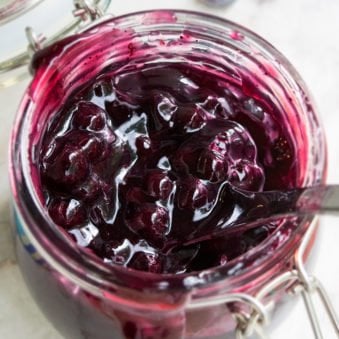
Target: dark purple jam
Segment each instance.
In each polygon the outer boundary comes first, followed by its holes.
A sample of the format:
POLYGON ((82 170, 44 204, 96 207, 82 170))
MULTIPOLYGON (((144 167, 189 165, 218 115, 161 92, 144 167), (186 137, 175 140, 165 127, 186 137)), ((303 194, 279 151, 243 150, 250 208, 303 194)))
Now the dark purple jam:
POLYGON ((105 72, 76 92, 53 118, 48 126, 41 146, 40 159, 41 180, 49 214, 55 223, 69 232, 79 246, 88 248, 108 263, 156 273, 179 273, 195 271, 225 264, 259 244, 274 231, 279 223, 272 223, 244 232, 185 246, 181 244, 198 229, 219 227, 237 216, 238 207, 230 191, 230 187, 256 191, 295 187, 297 175, 296 150, 282 113, 262 96, 250 79, 243 79, 238 87, 192 64, 166 62, 123 73, 105 72))

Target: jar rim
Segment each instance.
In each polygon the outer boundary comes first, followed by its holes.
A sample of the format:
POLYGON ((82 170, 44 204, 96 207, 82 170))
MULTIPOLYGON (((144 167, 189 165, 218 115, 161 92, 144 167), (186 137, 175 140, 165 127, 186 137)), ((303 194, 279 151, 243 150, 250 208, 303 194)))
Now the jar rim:
MULTIPOLYGON (((27 94, 31 89, 29 87, 21 103, 12 133, 10 145, 10 177, 16 213, 19 221, 31 243, 49 264, 58 271, 62 272, 85 289, 97 289, 102 296, 102 291, 114 291, 119 286, 133 289, 137 289, 135 282, 142 280, 142 290, 154 291, 158 292, 172 290, 184 291, 201 288, 227 281, 230 289, 241 285, 245 282, 252 281, 259 277, 262 272, 274 266, 277 262, 277 257, 268 256, 257 266, 245 268, 237 275, 229 276, 231 262, 233 267, 241 265, 244 255, 249 255, 254 252, 264 253, 273 240, 271 236, 255 248, 235 259, 228 264, 197 272, 178 274, 156 274, 134 270, 123 267, 106 265, 99 258, 93 257, 78 248, 68 246, 51 228, 44 230, 40 227, 41 223, 46 223, 44 210, 40 210, 32 212, 30 208, 30 204, 37 206, 35 199, 30 193, 32 182, 28 182, 28 186, 23 188, 22 178, 32 180, 29 173, 19 166, 24 156, 21 152, 22 143, 18 140, 21 136, 24 125, 25 111, 30 104, 30 98, 27 94), (65 250, 62 254, 58 253, 61 248, 65 250)), ((231 21, 208 14, 190 11, 176 10, 153 10, 125 14, 100 23, 121 22, 127 18, 131 20, 151 13, 168 12, 175 15, 181 14, 190 17, 198 18, 204 21, 209 21, 236 31, 253 41, 265 51, 278 59, 292 83, 306 93, 309 100, 308 107, 313 107, 308 91, 300 76, 286 58, 269 43, 257 34, 231 21)), ((279 258, 283 258, 289 252, 296 247, 307 227, 306 223, 301 223, 290 237, 278 250, 280 254, 279 258)), ((324 181, 325 175, 326 162, 325 160, 323 177, 319 180, 324 181)), ((324 143, 321 147, 325 148, 324 143)))

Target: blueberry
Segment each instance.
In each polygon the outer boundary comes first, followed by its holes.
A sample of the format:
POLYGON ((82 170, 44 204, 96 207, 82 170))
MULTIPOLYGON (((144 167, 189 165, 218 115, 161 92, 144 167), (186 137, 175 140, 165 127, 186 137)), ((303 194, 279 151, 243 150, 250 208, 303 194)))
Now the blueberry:
POLYGON ((154 253, 140 252, 136 252, 130 261, 128 265, 128 267, 138 270, 147 272, 156 273, 161 273, 162 271, 162 265, 163 265, 162 261, 160 257, 154 253))
POLYGON ((174 186, 173 182, 168 176, 168 172, 158 169, 149 170, 146 175, 145 182, 146 190, 149 195, 157 199, 163 200, 167 200, 173 190, 174 186))
POLYGON ((221 158, 224 158, 227 154, 229 147, 230 142, 229 138, 230 139, 229 135, 230 135, 229 131, 226 132, 217 134, 213 141, 209 144, 208 149, 213 152, 221 158))
POLYGON ((259 191, 263 189, 263 187, 265 180, 265 176, 262 168, 257 165, 246 160, 240 160, 229 168, 229 181, 235 186, 247 190, 259 191))
POLYGON ((98 137, 93 137, 87 140, 89 141, 82 148, 89 161, 92 161, 101 160, 103 156, 105 150, 103 149, 105 148, 104 141, 100 141, 98 137))
POLYGON ((210 115, 220 119, 227 119, 231 118, 233 114, 231 106, 225 98, 220 98, 213 96, 210 95, 201 106, 204 110, 208 112, 210 115))
POLYGON ((90 102, 84 101, 80 101, 77 105, 73 113, 72 124, 75 128, 83 129, 91 131, 100 131, 105 127, 106 123, 106 113, 98 106, 90 102))
POLYGON ((234 130, 230 139, 229 156, 232 160, 245 159, 249 161, 255 161, 257 154, 257 150, 254 142, 246 130, 242 127, 237 126, 234 130))
POLYGON ((100 138, 101 137, 96 136, 91 133, 84 131, 73 130, 64 135, 61 140, 65 143, 74 145, 76 148, 77 146, 90 162, 98 160, 102 158, 104 151, 105 145, 105 141, 100 138))
POLYGON ((87 212, 85 207, 81 203, 81 202, 74 199, 65 199, 57 198, 52 200, 49 204, 48 209, 49 214, 53 220, 56 224, 68 229, 75 227, 79 227, 83 225, 87 222, 87 212))
POLYGON ((82 185, 75 188, 71 190, 71 193, 78 198, 83 200, 87 202, 92 202, 96 200, 99 196, 102 196, 102 187, 104 186, 100 179, 95 175, 94 176, 92 172, 92 175, 88 177, 88 179, 82 183, 82 185))
POLYGON ((209 197, 210 193, 208 187, 199 179, 191 176, 184 179, 178 180, 177 185, 177 193, 176 198, 177 204, 180 209, 187 209, 192 210, 201 208, 206 206, 209 202, 209 197))
POLYGON ((178 107, 174 114, 172 119, 174 124, 173 126, 176 130, 184 132, 189 133, 195 132, 201 129, 205 125, 207 117, 205 112, 201 108, 197 106, 192 104, 190 105, 186 104, 178 107))
POLYGON ((137 149, 137 152, 138 156, 143 157, 143 156, 152 155, 152 144, 151 140, 148 136, 144 135, 142 135, 136 138, 135 144, 137 149))
POLYGON ((197 173, 198 177, 202 179, 212 181, 210 182, 218 183, 226 180, 227 176, 227 170, 228 168, 227 163, 224 158, 222 158, 219 154, 209 150, 204 150, 200 155, 198 160, 197 167, 197 173))
POLYGON ((100 229, 100 233, 105 240, 109 239, 114 229, 110 223, 113 214, 115 209, 112 203, 108 203, 99 198, 97 202, 93 205, 93 203, 86 200, 88 208, 91 208, 89 213, 89 217, 92 223, 100 229))
POLYGON ((162 246, 169 228, 169 213, 167 209, 163 207, 157 205, 153 203, 145 203, 140 205, 132 204, 131 203, 129 207, 126 212, 126 222, 129 229, 133 232, 144 237, 144 239, 157 246, 162 246))
POLYGON ((197 147, 197 145, 188 141, 188 142, 184 144, 180 147, 178 149, 174 154, 170 156, 170 161, 175 171, 179 176, 191 174, 196 174, 197 170, 197 165, 202 149, 197 147))
POLYGON ((223 130, 214 135, 211 141, 208 146, 208 149, 212 151, 216 154, 221 158, 227 158, 227 161, 233 162, 239 159, 246 159, 252 161, 256 160, 257 152, 256 147, 254 141, 246 130, 240 125, 238 123, 226 121, 220 121, 216 120, 210 123, 208 135, 209 134, 213 133, 214 130, 218 130, 223 129, 223 130))
POLYGON ((121 266, 126 266, 130 260, 133 254, 133 245, 126 239, 124 240, 109 240, 104 242, 102 247, 101 249, 102 253, 103 251, 102 256, 110 260, 114 264, 121 266))
POLYGON ((172 119, 175 113, 178 109, 178 107, 174 98, 170 95, 166 93, 166 94, 161 93, 157 93, 154 97, 154 103, 156 106, 156 111, 158 115, 160 115, 163 120, 168 122, 172 119))
POLYGON ((43 175, 46 179, 51 181, 55 184, 60 185, 65 188, 79 185, 84 182, 87 177, 89 173, 89 164, 85 154, 83 152, 80 148, 69 144, 65 144, 57 155, 55 155, 52 159, 48 159, 44 162, 43 167, 43 175))

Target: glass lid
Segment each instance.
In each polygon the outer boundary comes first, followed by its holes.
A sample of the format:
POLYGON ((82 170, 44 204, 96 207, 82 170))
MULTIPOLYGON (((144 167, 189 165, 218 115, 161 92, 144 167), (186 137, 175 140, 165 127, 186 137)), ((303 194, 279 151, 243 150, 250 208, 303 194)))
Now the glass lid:
POLYGON ((82 28, 87 24, 103 15, 108 10, 111 0, 4 0, 0 0, 0 89, 11 85, 28 76, 28 64, 32 54, 37 48, 46 46, 82 28))
POLYGON ((0 25, 15 18, 26 11, 30 9, 34 6, 36 5, 43 0, 0 0, 0 25))

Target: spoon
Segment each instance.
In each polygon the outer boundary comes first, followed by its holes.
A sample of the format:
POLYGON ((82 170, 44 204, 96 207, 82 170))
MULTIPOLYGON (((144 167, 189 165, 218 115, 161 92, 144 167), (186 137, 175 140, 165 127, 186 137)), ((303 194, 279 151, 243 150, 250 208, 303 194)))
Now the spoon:
POLYGON ((278 218, 292 216, 303 216, 319 214, 339 214, 339 185, 322 185, 286 190, 255 192, 240 189, 227 185, 220 197, 220 200, 213 212, 213 215, 218 215, 219 219, 210 218, 207 222, 201 225, 193 232, 189 236, 181 245, 186 246, 203 241, 245 231, 256 227, 266 222, 277 220, 278 218), (226 215, 223 219, 219 215, 226 215), (231 205, 231 210, 227 207, 231 205))

